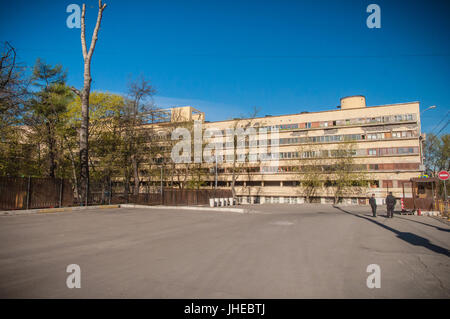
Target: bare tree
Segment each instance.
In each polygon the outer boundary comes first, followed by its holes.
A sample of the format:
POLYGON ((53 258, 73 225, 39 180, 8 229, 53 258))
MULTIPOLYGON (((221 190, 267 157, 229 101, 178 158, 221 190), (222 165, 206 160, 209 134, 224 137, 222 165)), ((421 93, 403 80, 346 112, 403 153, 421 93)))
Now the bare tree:
POLYGON ((355 143, 348 141, 339 145, 338 149, 333 151, 331 155, 335 158, 332 165, 328 166, 328 172, 331 179, 330 184, 332 187, 334 195, 334 203, 337 204, 344 195, 350 196, 350 195, 354 196, 365 193, 367 186, 367 180, 365 172, 364 164, 356 164, 353 157, 355 154, 355 143))
MULTIPOLYGON (((231 179, 231 185, 232 197, 236 199, 236 182, 241 174, 249 175, 250 171, 250 166, 244 161, 238 161, 238 155, 236 151, 236 148, 238 144, 238 136, 233 134, 233 154, 232 165, 230 168, 232 174, 231 179)), ((239 128, 246 130, 251 127, 252 127, 257 123, 255 119, 259 113, 259 109, 255 106, 251 115, 246 118, 242 116, 234 121, 232 129, 234 133, 239 128)), ((260 126, 264 123, 258 123, 260 126)))
POLYGON ((31 81, 25 77, 25 67, 17 62, 16 52, 13 46, 9 43, 5 42, 0 53, 0 133, 2 133, 4 129, 7 130, 15 127, 14 125, 21 121, 25 105, 29 95, 28 87, 31 81))
POLYGON ((102 0, 99 0, 98 14, 96 23, 90 45, 89 50, 87 50, 85 35, 85 13, 86 5, 82 4, 81 25, 81 43, 84 62, 84 78, 83 89, 80 91, 74 88, 71 89, 80 96, 81 104, 82 121, 81 122, 79 150, 80 158, 80 185, 81 197, 84 203, 87 205, 89 189, 89 159, 88 155, 89 127, 89 102, 91 82, 92 82, 90 65, 92 57, 98 37, 98 30, 99 32, 103 12, 106 7, 106 4, 102 4, 102 0))
POLYGON ((147 100, 147 99, 152 97, 156 92, 149 81, 142 76, 134 80, 131 80, 128 85, 128 95, 125 100, 125 119, 124 124, 126 141, 129 148, 129 152, 134 180, 133 194, 138 196, 139 192, 140 181, 139 172, 139 167, 147 149, 146 143, 154 132, 148 128, 144 130, 140 129, 142 125, 146 124, 148 118, 152 119, 156 110, 152 102, 147 100))
POLYGON ((305 196, 306 202, 311 202, 312 197, 316 196, 318 190, 322 188, 323 181, 322 180, 322 167, 324 163, 320 156, 324 155, 315 147, 311 147, 310 145, 303 145, 298 148, 299 159, 298 160, 298 165, 296 169, 300 183, 299 190, 301 195, 305 196))
POLYGON ((9 43, 5 42, 0 49, 0 149, 0 174, 11 175, 28 174, 30 171, 26 168, 30 162, 21 160, 31 157, 23 151, 23 137, 26 133, 23 125, 18 125, 23 123, 24 115, 27 108, 27 101, 30 95, 28 88, 30 82, 29 77, 25 76, 25 67, 17 62, 16 52, 13 46, 9 43))

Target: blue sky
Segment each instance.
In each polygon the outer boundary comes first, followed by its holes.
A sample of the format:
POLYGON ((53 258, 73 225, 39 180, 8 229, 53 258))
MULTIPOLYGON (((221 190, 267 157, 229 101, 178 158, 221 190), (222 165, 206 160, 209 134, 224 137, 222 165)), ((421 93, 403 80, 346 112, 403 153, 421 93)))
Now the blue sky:
MULTIPOLYGON (((260 115, 273 115, 334 109, 342 96, 365 94, 368 106, 420 100, 423 109, 430 105, 437 105, 436 109, 422 113, 423 131, 438 131, 437 125, 450 109, 450 1, 352 0, 331 1, 197 0, 126 1, 108 0, 92 65, 93 89, 114 92, 125 92, 128 77, 142 74, 148 77, 158 91, 155 100, 158 106, 191 105, 205 111, 207 120, 221 120, 244 114, 249 114, 255 105, 261 109, 260 115), (381 7, 381 29, 368 29, 366 7, 373 2, 381 7)), ((50 64, 61 63, 67 70, 69 84, 82 87, 82 60, 79 29, 69 29, 66 25, 66 6, 72 3, 82 4, 77 0, 41 1, 16 0, 12 1, 0 1, 0 41, 9 41, 16 47, 21 61, 31 66, 39 56, 50 64)), ((96 21, 97 1, 87 0, 88 9, 86 15, 89 37, 96 21)), ((443 132, 450 132, 449 125, 443 132)))

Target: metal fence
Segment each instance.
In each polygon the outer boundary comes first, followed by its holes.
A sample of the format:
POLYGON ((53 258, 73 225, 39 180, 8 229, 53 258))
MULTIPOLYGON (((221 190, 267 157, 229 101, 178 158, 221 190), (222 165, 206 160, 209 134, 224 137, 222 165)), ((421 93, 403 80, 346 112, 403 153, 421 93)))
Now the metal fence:
MULTIPOLYGON (((45 208, 75 206, 82 205, 74 195, 73 188, 69 180, 46 178, 22 177, 0 177, 0 210, 32 209, 37 208, 45 208)), ((209 198, 227 198, 232 197, 232 192, 228 189, 201 189, 197 190, 185 189, 164 188, 162 192, 159 188, 152 189, 148 188, 146 193, 141 193, 137 195, 126 193, 120 185, 110 183, 94 184, 90 186, 90 192, 88 201, 88 205, 122 204, 129 203, 148 205, 209 205, 209 198)))
POLYGON ((184 189, 164 188, 163 191, 141 193, 137 195, 129 194, 118 191, 114 191, 114 187, 100 191, 92 191, 90 195, 89 205, 108 204, 120 204, 131 203, 145 205, 165 205, 169 206, 186 205, 209 205, 209 198, 228 198, 233 196, 231 190, 217 189, 200 189, 196 190, 188 189, 184 189))
POLYGON ((73 191, 70 181, 61 179, 25 177, 0 177, 0 209, 8 210, 21 209, 26 209, 43 208, 69 206, 73 204, 73 191))
POLYGON ((208 205, 210 198, 228 198, 232 197, 232 192, 228 189, 201 189, 197 190, 183 189, 164 189, 163 193, 162 200, 163 205, 208 205))

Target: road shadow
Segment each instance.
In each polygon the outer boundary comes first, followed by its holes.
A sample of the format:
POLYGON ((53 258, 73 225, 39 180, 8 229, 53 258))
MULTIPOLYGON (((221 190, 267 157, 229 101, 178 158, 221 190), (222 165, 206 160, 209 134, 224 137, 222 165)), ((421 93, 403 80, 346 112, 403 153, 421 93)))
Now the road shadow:
POLYGON ((397 217, 397 218, 408 221, 420 224, 427 226, 432 227, 438 230, 446 232, 450 232, 450 229, 443 228, 433 225, 422 222, 417 221, 401 217, 397 217))
POLYGON ((417 246, 421 246, 430 250, 436 253, 442 254, 450 258, 449 250, 445 248, 432 244, 429 240, 425 238, 409 232, 401 232, 395 229, 377 221, 371 218, 365 217, 345 210, 337 206, 332 206, 335 208, 347 214, 360 218, 367 220, 379 226, 396 234, 398 238, 407 242, 412 245, 417 246))

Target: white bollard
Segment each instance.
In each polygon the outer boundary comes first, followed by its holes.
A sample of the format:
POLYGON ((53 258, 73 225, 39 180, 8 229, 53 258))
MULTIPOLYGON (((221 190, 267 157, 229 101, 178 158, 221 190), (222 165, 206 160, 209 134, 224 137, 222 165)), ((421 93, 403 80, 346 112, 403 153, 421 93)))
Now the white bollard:
POLYGON ((212 198, 210 198, 209 201, 210 207, 214 207, 215 205, 214 199, 212 198))
POLYGON ((220 206, 222 206, 223 208, 224 204, 224 198, 220 198, 219 200, 220 202, 220 206))
POLYGON ((215 206, 218 207, 219 205, 219 199, 218 198, 214 198, 215 206))
POLYGON ((233 206, 234 205, 234 201, 232 197, 230 197, 229 200, 230 205, 233 206))

